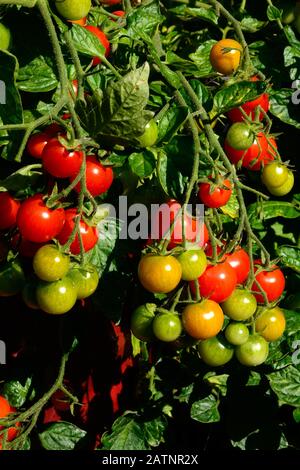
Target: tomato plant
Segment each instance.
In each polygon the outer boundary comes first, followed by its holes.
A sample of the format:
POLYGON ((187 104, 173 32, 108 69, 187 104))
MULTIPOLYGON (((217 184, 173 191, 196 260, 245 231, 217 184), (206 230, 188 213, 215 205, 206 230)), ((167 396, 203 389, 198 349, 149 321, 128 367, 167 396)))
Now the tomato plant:
POLYGON ((237 278, 237 284, 243 284, 246 280, 249 274, 250 270, 250 260, 249 256, 245 250, 239 247, 237 247, 233 253, 225 255, 225 259, 235 271, 237 278))
POLYGON ((258 133, 251 146, 246 150, 237 150, 229 145, 228 141, 225 140, 224 148, 228 156, 232 163, 236 164, 240 164, 244 167, 250 170, 257 171, 264 165, 268 164, 274 159, 277 146, 275 141, 272 137, 268 137, 263 133, 258 133))
POLYGON ((224 75, 229 75, 236 71, 239 66, 242 54, 242 48, 241 44, 236 41, 232 39, 222 39, 215 44, 212 48, 210 52, 210 60, 213 68, 218 72, 224 75))
POLYGON ((142 135, 138 137, 138 141, 140 146, 143 147, 149 147, 153 146, 156 142, 158 137, 158 128, 156 122, 152 119, 146 124, 145 129, 142 135))
POLYGON ((229 129, 226 136, 226 141, 230 147, 236 150, 245 150, 249 148, 253 144, 254 136, 252 131, 250 127, 245 123, 237 122, 232 124, 229 129))
MULTIPOLYGON (((0 396, 0 418, 6 418, 8 417, 10 413, 14 413, 16 411, 14 407, 12 407, 4 396, 0 396)), ((14 439, 15 436, 17 435, 18 431, 17 427, 10 427, 7 432, 7 440, 8 442, 14 439)), ((0 439, 1 443, 3 439, 3 434, 1 434, 0 439)), ((2 426, 0 426, 0 430, 2 430, 5 428, 2 426)))

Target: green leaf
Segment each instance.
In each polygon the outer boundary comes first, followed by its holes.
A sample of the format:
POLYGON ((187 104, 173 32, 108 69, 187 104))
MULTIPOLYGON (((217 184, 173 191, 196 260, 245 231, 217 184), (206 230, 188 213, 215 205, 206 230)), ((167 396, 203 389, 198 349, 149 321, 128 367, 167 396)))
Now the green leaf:
POLYGON ((211 394, 203 399, 193 403, 191 409, 191 418, 202 423, 209 423, 216 422, 220 421, 220 415, 218 409, 218 404, 215 396, 211 394))
POLYGON ((282 263, 286 266, 294 270, 295 271, 300 273, 300 248, 292 246, 284 245, 277 247, 277 253, 281 258, 282 263))
POLYGON ((289 366, 267 375, 270 385, 275 394, 276 394, 279 401, 280 405, 286 404, 292 406, 300 407, 300 371, 293 366, 289 366))
POLYGON ((219 115, 220 114, 224 113, 232 108, 237 107, 247 102, 255 99, 259 96, 264 92, 266 88, 266 84, 262 81, 252 82, 246 81, 242 81, 225 87, 216 93, 214 97, 214 107, 219 115))
POLYGON ((133 10, 127 15, 127 29, 126 34, 134 39, 140 39, 141 35, 147 35, 152 37, 155 33, 159 24, 163 21, 164 17, 160 13, 160 9, 158 0, 154 0, 133 10))
POLYGON ((156 164, 156 160, 154 154, 149 150, 145 150, 144 152, 138 153, 134 153, 129 156, 129 165, 133 173, 134 173, 140 178, 144 178, 148 177, 152 174, 155 169, 156 164))
POLYGON ((31 392, 32 379, 31 375, 23 378, 7 380, 4 384, 2 388, 2 394, 6 397, 9 402, 11 406, 18 408, 24 405, 25 402, 29 393, 31 392))
POLYGON ((33 164, 21 168, 7 177, 5 180, 0 181, 0 191, 10 191, 15 192, 17 196, 19 196, 27 193, 28 189, 32 187, 36 186, 42 175, 42 164, 33 164))
POLYGON ((145 421, 143 424, 144 437, 149 446, 153 447, 157 447, 161 443, 165 441, 163 437, 166 430, 168 424, 167 420, 165 416, 159 416, 149 421, 145 421))
POLYGON ((281 11, 276 7, 272 5, 268 5, 267 10, 267 16, 270 21, 276 21, 277 19, 281 19, 281 11))
POLYGON ((169 9, 170 13, 172 13, 178 16, 183 20, 188 20, 196 18, 198 18, 202 20, 211 22, 211 23, 216 25, 218 22, 218 16, 215 11, 211 8, 206 8, 202 7, 198 8, 193 8, 186 5, 181 5, 174 8, 169 9))
POLYGON ((299 129, 300 127, 300 119, 299 106, 295 106, 300 103, 300 95, 299 90, 291 89, 283 89, 276 91, 275 90, 270 93, 270 112, 276 117, 285 123, 293 126, 299 129))
POLYGON ((144 429, 137 421, 136 415, 132 413, 129 413, 118 418, 113 424, 112 428, 110 432, 105 432, 102 436, 102 450, 145 450, 149 449, 149 445, 146 444, 145 440, 144 429))
POLYGON ((87 433, 73 424, 68 422, 62 422, 53 423, 49 424, 44 431, 39 433, 39 439, 43 448, 47 450, 73 450, 83 448, 86 441, 85 436, 86 438, 87 433))
POLYGON ((245 17, 241 19, 241 26, 243 30, 248 32, 250 33, 254 33, 260 30, 264 27, 266 23, 263 21, 259 20, 256 18, 248 16, 245 17))
POLYGON ((202 77, 204 77, 210 75, 213 71, 210 60, 209 58, 211 49, 216 42, 215 40, 208 40, 203 43, 199 46, 195 52, 190 54, 189 57, 195 64, 198 70, 197 76, 202 77))
POLYGON ((17 79, 18 80, 17 85, 20 90, 27 92, 35 93, 48 92, 53 90, 57 87, 58 83, 56 76, 53 71, 52 67, 48 64, 44 56, 39 56, 34 58, 32 61, 20 68, 17 79))
POLYGON ((300 423, 300 408, 297 408, 293 410, 293 417, 296 423, 300 423))
POLYGON ((223 214, 227 215, 231 218, 234 219, 239 217, 239 205, 236 193, 237 192, 233 191, 230 197, 230 198, 226 204, 220 208, 223 213, 223 214))
POLYGON ((82 54, 92 57, 98 56, 100 55, 104 56, 106 49, 96 36, 88 30, 79 25, 73 24, 71 31, 72 40, 77 51, 82 54))
POLYGON ((23 114, 21 98, 16 86, 16 78, 19 72, 19 66, 16 57, 5 51, 0 50, 0 75, 1 79, 0 84, 0 117, 4 125, 5 124, 18 124, 23 122, 23 114))
POLYGON ((173 106, 168 108, 166 112, 162 115, 158 123, 158 138, 157 142, 169 142, 183 124, 188 116, 188 108, 179 106, 173 106))
POLYGON ((278 217, 281 217, 289 219, 294 219, 299 217, 300 213, 293 204, 288 202, 272 201, 265 201, 256 203, 249 205, 248 210, 248 215, 251 226, 255 229, 261 230, 264 228, 262 221, 267 220, 278 217))

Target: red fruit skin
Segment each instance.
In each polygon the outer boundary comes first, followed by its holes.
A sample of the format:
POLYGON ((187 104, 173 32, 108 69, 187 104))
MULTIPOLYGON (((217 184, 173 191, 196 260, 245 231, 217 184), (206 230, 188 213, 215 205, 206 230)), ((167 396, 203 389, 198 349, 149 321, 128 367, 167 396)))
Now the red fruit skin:
POLYGON ((233 253, 225 255, 226 262, 230 264, 233 269, 235 270, 237 277, 237 283, 239 284, 243 284, 246 280, 249 274, 250 270, 250 258, 249 256, 244 249, 240 248, 237 248, 233 253))
MULTIPOLYGON (((204 273, 198 279, 200 293, 201 297, 208 298, 218 303, 225 301, 231 294, 235 288, 237 284, 237 279, 235 271, 228 263, 224 262, 216 265, 209 265, 206 269, 204 273)), ((192 293, 195 294, 195 285, 193 281, 190 281, 190 286, 192 293)))
POLYGON ((57 178, 67 178, 79 173, 83 160, 83 152, 74 150, 74 151, 66 149, 57 139, 52 139, 45 147, 42 154, 43 166, 46 171, 53 176, 57 178))
POLYGON ((271 145, 277 148, 276 142, 273 138, 269 138, 269 143, 264 133, 259 133, 253 143, 251 147, 246 151, 242 150, 237 150, 229 146, 229 145, 225 139, 224 149, 231 162, 236 165, 242 158, 242 166, 250 170, 259 171, 262 167, 262 166, 267 164, 274 160, 274 151, 271 146, 271 145), (250 164, 255 161, 253 165, 250 164))
MULTIPOLYGON (((11 413, 15 413, 16 409, 12 407, 6 399, 5 397, 1 396, 0 397, 0 419, 5 418, 11 413)), ((7 436, 7 441, 9 442, 13 440, 16 436, 18 432, 17 426, 20 426, 18 422, 15 426, 17 427, 11 427, 8 429, 7 436)), ((0 442, 2 442, 3 438, 3 434, 0 437, 0 442)), ((0 430, 4 429, 4 427, 0 425, 0 430)), ((1 447, 2 449, 2 444, 1 447)))
MULTIPOLYGON (((113 181, 113 177, 114 177, 112 168, 107 166, 103 166, 97 159, 95 156, 86 156, 86 182, 87 188, 93 197, 96 197, 108 191, 113 181)), ((81 186, 79 182, 75 187, 75 191, 80 192, 81 186)), ((70 178, 71 183, 75 178, 75 175, 70 178)))
MULTIPOLYGON (((255 119, 255 111, 258 105, 267 113, 269 109, 269 100, 268 95, 265 93, 253 101, 250 101, 241 106, 241 107, 249 117, 253 120, 255 119)), ((232 122, 240 122, 244 121, 244 117, 242 113, 238 108, 234 108, 227 113, 227 115, 232 122)), ((260 112, 259 119, 262 120, 264 116, 264 112, 260 112)))
MULTIPOLYGON (((80 231, 82 239, 84 251, 86 252, 92 249, 96 244, 98 240, 98 233, 96 227, 92 227, 88 225, 82 220, 80 222, 80 231)), ((76 217, 77 213, 77 209, 67 209, 65 212, 65 223, 61 231, 57 237, 60 244, 64 245, 68 241, 70 237, 75 224, 74 218, 76 217)), ((80 254, 80 244, 78 234, 75 238, 70 247, 70 252, 75 255, 80 254)))
POLYGON ((125 16, 125 12, 122 10, 119 10, 112 12, 113 14, 120 17, 124 17, 125 16))
MULTIPOLYGON (((276 265, 272 265, 273 271, 262 271, 254 276, 266 293, 268 301, 271 303, 279 299, 283 292, 285 287, 285 278, 282 272, 276 265)), ((252 290, 256 299, 258 303, 264 304, 265 302, 264 297, 259 288, 255 280, 252 286, 252 290)), ((262 264, 261 260, 255 260, 255 265, 260 265, 262 264)), ((257 271, 258 267, 255 267, 255 272, 257 271)))
POLYGON ((0 192, 0 230, 6 230, 11 228, 15 225, 17 220, 17 216, 20 206, 20 202, 15 199, 7 192, 0 192))
POLYGON ((55 123, 52 123, 43 129, 43 132, 53 138, 57 136, 59 134, 64 132, 64 129, 58 123, 54 122, 55 123))
POLYGON ((50 135, 49 134, 45 132, 41 132, 33 135, 29 138, 27 145, 27 151, 31 156, 35 158, 40 159, 42 158, 42 154, 45 147, 48 143, 50 139, 50 135))
POLYGON ((65 214, 64 209, 60 208, 54 210, 47 208, 43 200, 43 194, 37 194, 34 196, 30 197, 22 203, 17 216, 17 224, 22 237, 25 239, 35 243, 44 243, 50 241, 58 235, 62 229, 65 221, 65 214))
MULTIPOLYGON (((109 56, 110 50, 110 44, 105 33, 95 26, 89 25, 83 27, 92 33, 92 34, 98 38, 101 43, 105 48, 105 57, 109 56)), ((93 60, 93 64, 91 65, 95 66, 101 63, 101 59, 98 57, 94 57, 93 60)))
POLYGON ((229 200, 232 193, 232 186, 229 180, 227 179, 222 182, 222 186, 224 186, 229 189, 221 187, 216 187, 212 192, 210 183, 201 183, 199 186, 198 198, 208 207, 213 208, 218 208, 224 206, 229 200))

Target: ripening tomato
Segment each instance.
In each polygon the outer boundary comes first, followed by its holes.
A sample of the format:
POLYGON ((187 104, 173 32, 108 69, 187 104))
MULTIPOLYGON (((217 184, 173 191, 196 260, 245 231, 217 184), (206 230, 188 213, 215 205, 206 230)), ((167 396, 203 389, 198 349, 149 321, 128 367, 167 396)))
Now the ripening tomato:
POLYGON ((230 322, 226 328, 225 331, 225 336, 228 342, 236 346, 243 344, 248 340, 249 336, 249 331, 247 327, 244 323, 236 322, 230 322))
POLYGON ((61 252, 55 245, 44 245, 38 250, 34 256, 33 261, 33 269, 36 275, 41 279, 45 281, 52 282, 60 279, 64 277, 68 271, 70 266, 70 257, 61 252))
MULTIPOLYGON (((113 171, 111 167, 107 166, 103 166, 95 156, 86 156, 86 186, 88 190, 92 196, 96 197, 108 191, 113 181, 113 171)), ((80 192, 81 186, 79 182, 74 189, 78 192, 80 192)), ((74 174, 70 179, 71 183, 76 177, 74 174)))
MULTIPOLYGON (((4 396, 0 396, 0 419, 2 419, 7 418, 10 414, 15 412, 16 410, 15 408, 10 405, 8 401, 4 396)), ((16 436, 18 432, 17 426, 18 428, 19 424, 18 423, 13 427, 8 428, 7 435, 7 441, 9 442, 13 440, 16 436)), ((0 437, 0 442, 3 441, 3 434, 1 434, 0 437)), ((5 429, 5 426, 0 426, 0 430, 1 430, 5 429)))
POLYGON ((90 10, 91 6, 91 0, 55 0, 55 5, 57 10, 59 14, 65 18, 65 19, 74 21, 79 20, 87 16, 90 10))
POLYGON ((154 335, 152 327, 152 324, 155 317, 155 312, 157 307, 156 304, 146 303, 148 304, 142 305, 135 309, 131 317, 131 330, 133 335, 140 340, 145 342, 150 341, 154 339, 154 335))
MULTIPOLYGON (((252 288, 255 296, 258 303, 264 303, 264 297, 257 283, 259 283, 260 287, 265 291, 268 301, 269 302, 277 301, 282 294, 284 290, 285 286, 285 280, 284 276, 282 272, 276 265, 269 266, 269 270, 263 270, 257 274, 255 274, 255 278, 257 282, 254 281, 252 288)), ((255 263, 257 265, 261 265, 261 260, 256 260, 255 263)), ((256 272, 259 266, 255 266, 255 270, 256 272)))
MULTIPOLYGON (((208 298, 217 302, 223 302, 231 295, 235 288, 237 283, 237 277, 234 269, 226 262, 222 262, 215 265, 208 265, 205 271, 198 279, 199 288, 201 297, 208 298)), ((190 286, 193 293, 195 293, 195 287, 194 282, 190 282, 190 286)))
POLYGON ((268 191, 273 195, 275 196, 282 197, 288 194, 292 189, 294 185, 294 175, 292 171, 288 170, 288 175, 286 180, 281 186, 275 187, 271 186, 267 186, 268 191))
MULTIPOLYGON (((264 112, 268 112, 270 104, 269 103, 269 97, 267 93, 264 93, 257 98, 248 102, 244 103, 241 107, 248 117, 249 116, 253 121, 256 116, 256 110, 259 106, 264 112)), ((227 113, 229 119, 233 122, 239 122, 244 121, 244 117, 242 113, 239 108, 235 108, 231 110, 227 113)), ((250 78, 250 81, 256 81, 260 79, 256 76, 250 78)), ((264 117, 264 113, 260 111, 259 118, 261 121, 264 117)))
POLYGON ((203 250, 199 249, 189 249, 181 253, 177 258, 181 265, 182 271, 182 279, 185 281, 191 281, 195 280, 202 275, 206 268, 207 264, 207 259, 205 254, 203 250))
POLYGON ((27 240, 37 243, 42 243, 50 241, 58 235, 62 229, 65 221, 65 214, 64 209, 60 208, 54 209, 49 209, 43 200, 43 194, 37 194, 30 197, 22 203, 17 216, 17 225, 22 237, 27 240))
POLYGON ((228 157, 232 163, 237 164, 241 162, 242 166, 250 170, 257 171, 264 165, 266 165, 271 162, 275 158, 277 146, 275 140, 271 137, 267 137, 263 132, 259 132, 256 136, 252 145, 246 150, 237 150, 230 146, 226 139, 224 145, 224 149, 228 157))
POLYGON ((46 282, 42 281, 37 285, 36 292, 36 299, 39 306, 44 312, 51 314, 62 314, 66 313, 73 308, 77 300, 77 293, 76 288, 73 282, 70 278, 66 277, 65 278, 52 282, 46 282))
POLYGON ((224 320, 224 315, 220 306, 212 300, 205 299, 199 303, 190 304, 183 309, 182 318, 182 323, 185 330, 190 336, 196 339, 204 339, 213 337, 219 333, 222 328, 224 320))
POLYGON ((213 68, 218 72, 224 75, 230 75, 236 71, 239 66, 243 50, 241 44, 236 41, 232 39, 222 39, 215 44, 212 48, 210 52, 210 61, 213 68))
POLYGON ((84 299, 92 295, 96 290, 98 286, 99 280, 99 275, 96 268, 91 264, 86 264, 82 266, 73 266, 69 272, 68 277, 72 279, 77 291, 77 299, 84 299))
POLYGON ((232 193, 232 186, 231 182, 226 178, 220 185, 215 186, 209 183, 200 183, 199 188, 198 196, 201 201, 208 207, 213 208, 218 208, 224 206, 229 200, 232 193))
POLYGON ((181 279, 182 271, 180 263, 175 257, 171 256, 149 255, 149 254, 142 257, 138 266, 138 276, 141 283, 146 290, 155 293, 167 293, 176 288, 181 279))
MULTIPOLYGON (((89 31, 95 36, 96 36, 105 49, 105 53, 104 54, 106 58, 109 55, 110 51, 110 44, 107 37, 105 33, 95 26, 89 25, 88 25, 84 27, 84 28, 89 31)), ((93 58, 93 62, 92 65, 95 66, 101 63, 101 59, 97 56, 93 58)))
POLYGON ((230 318, 237 321, 244 321, 253 316, 255 312, 257 307, 257 303, 255 298, 252 293, 245 289, 235 289, 231 295, 222 303, 222 308, 225 314, 230 318))
POLYGON ((286 323, 285 317, 283 311, 277 306, 271 309, 263 309, 262 311, 256 319, 255 326, 256 332, 260 334, 266 341, 274 341, 280 338, 285 331, 286 323))
POLYGON ((37 158, 42 158, 42 154, 45 147, 51 139, 50 135, 44 132, 38 132, 40 133, 33 134, 29 139, 27 145, 27 151, 32 157, 37 158))
POLYGON ((58 139, 53 138, 49 142, 45 147, 42 154, 43 167, 48 173, 57 178, 67 178, 78 174, 80 170, 83 161, 84 155, 82 151, 74 150, 69 150, 60 143, 58 139))
MULTIPOLYGON (((86 252, 92 249, 96 244, 98 240, 98 233, 96 227, 89 226, 85 221, 81 219, 79 224, 79 228, 82 240, 83 246, 84 251, 86 252)), ((78 214, 76 209, 67 209, 65 212, 65 223, 57 238, 60 244, 62 245, 66 244, 70 237, 74 228, 76 220, 74 220, 78 214)), ((80 243, 78 233, 75 238, 70 247, 70 252, 75 255, 80 254, 80 243)))
POLYGON ((200 354, 202 360, 209 366, 216 367, 224 365, 230 361, 233 358, 234 350, 233 348, 221 335, 206 339, 202 341, 198 344, 198 350, 200 354))
POLYGON ((247 341, 241 345, 237 346, 235 350, 236 357, 241 364, 251 367, 260 365, 265 362, 268 356, 269 351, 269 347, 267 342, 262 336, 255 334, 257 335, 250 335, 247 341))
POLYGON ((161 312, 156 315, 153 321, 152 326, 155 337, 162 341, 166 342, 170 342, 174 341, 179 338, 182 331, 182 326, 181 321, 177 313, 165 311, 167 312, 161 312))
POLYGON ((262 173, 261 178, 263 183, 271 194, 277 196, 284 196, 290 192, 293 187, 294 183, 294 176, 291 170, 288 169, 287 166, 277 161, 265 166, 262 173))
POLYGON ((230 264, 231 267, 235 270, 237 278, 237 284, 243 284, 247 278, 249 274, 250 270, 250 257, 243 248, 237 247, 233 253, 229 254, 225 254, 225 258, 226 262, 230 264))
POLYGON ((15 199, 7 192, 0 192, 0 230, 6 230, 11 228, 16 225, 17 217, 20 206, 20 202, 15 199))
POLYGON ((251 128, 248 124, 241 122, 236 122, 231 125, 228 131, 226 136, 226 140, 229 146, 237 150, 245 150, 249 148, 253 143, 254 138, 254 134, 251 128))

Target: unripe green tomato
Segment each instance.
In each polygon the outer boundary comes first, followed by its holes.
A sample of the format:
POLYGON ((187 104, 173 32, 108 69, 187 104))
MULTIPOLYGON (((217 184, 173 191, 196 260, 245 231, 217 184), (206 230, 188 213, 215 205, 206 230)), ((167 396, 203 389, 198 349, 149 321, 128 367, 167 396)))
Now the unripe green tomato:
POLYGON ((144 148, 153 146, 156 142, 158 137, 158 128, 156 123, 153 118, 146 124, 144 133, 141 136, 137 137, 138 142, 139 140, 139 145, 144 148))
POLYGON ((154 335, 152 327, 153 321, 155 317, 155 312, 157 307, 155 304, 147 303, 148 304, 142 305, 135 309, 131 317, 131 330, 133 335, 140 340, 145 342, 150 341, 154 339, 154 335))
POLYGON ((96 269, 93 265, 90 264, 85 266, 72 268, 69 272, 67 276, 72 280, 77 291, 77 299, 84 299, 92 295, 96 290, 98 286, 99 281, 99 277, 98 273, 96 269))
POLYGON ((235 289, 233 292, 221 305, 223 312, 230 318, 237 321, 242 321, 246 320, 252 316, 255 312, 257 307, 257 301, 252 293, 244 289, 235 289))
POLYGON ((262 336, 255 334, 257 335, 251 335, 247 341, 243 344, 236 347, 235 353, 238 360, 243 365, 251 367, 260 365, 265 362, 268 356, 269 351, 269 347, 267 342, 262 336))
POLYGON ((169 312, 164 313, 160 313, 156 315, 153 321, 152 326, 154 335, 160 340, 164 342, 171 342, 176 340, 180 335, 182 331, 182 325, 179 316, 175 313, 169 312))
POLYGON ((288 178, 288 174, 289 170, 288 170, 287 166, 279 162, 274 162, 267 165, 265 165, 261 176, 261 181, 262 179, 263 184, 269 188, 270 187, 276 188, 284 184, 288 178))
POLYGON ((11 34, 9 29, 1 23, 0 24, 0 49, 3 50, 8 50, 9 48, 10 43, 11 39, 11 34))
POLYGON ((249 336, 249 331, 247 327, 244 323, 234 322, 230 322, 232 323, 229 323, 225 330, 225 336, 228 342, 234 345, 239 345, 243 344, 248 340, 249 336))
POLYGON ((49 282, 41 281, 38 285, 36 291, 36 296, 38 304, 41 309, 47 313, 52 314, 63 314, 68 312, 75 304, 77 300, 77 291, 71 279, 67 277, 62 279, 54 282, 49 282))
POLYGON ((234 350, 232 346, 228 344, 226 340, 219 335, 211 338, 206 339, 202 341, 198 344, 198 350, 200 354, 202 360, 207 364, 214 367, 221 366, 225 364, 230 361, 234 354, 234 350))
POLYGON ((185 281, 192 281, 198 279, 202 275, 206 268, 207 264, 207 259, 205 254, 203 250, 199 249, 192 249, 184 252, 180 254, 177 258, 181 265, 182 269, 182 279, 185 281))
POLYGON ((48 282, 52 282, 60 279, 64 277, 69 270, 70 262, 70 257, 61 252, 55 245, 44 245, 38 250, 34 256, 33 261, 33 268, 35 273, 40 279, 48 282))
POLYGON ((284 0, 279 6, 279 8, 283 10, 282 15, 282 20, 283 24, 288 24, 292 23, 295 19, 295 1, 293 0, 284 0))
POLYGON ((229 129, 226 136, 226 140, 229 145, 233 148, 237 150, 245 150, 249 148, 253 143, 254 139, 254 135, 249 125, 245 123, 237 122, 232 124, 229 129))
POLYGON ((288 194, 292 189, 294 185, 294 176, 292 171, 288 170, 288 175, 286 180, 281 186, 275 187, 271 186, 267 186, 268 191, 273 195, 276 196, 284 196, 288 194))
POLYGON ((72 21, 79 20, 87 16, 90 10, 91 6, 91 0, 54 0, 56 8, 59 14, 66 19, 72 21))

